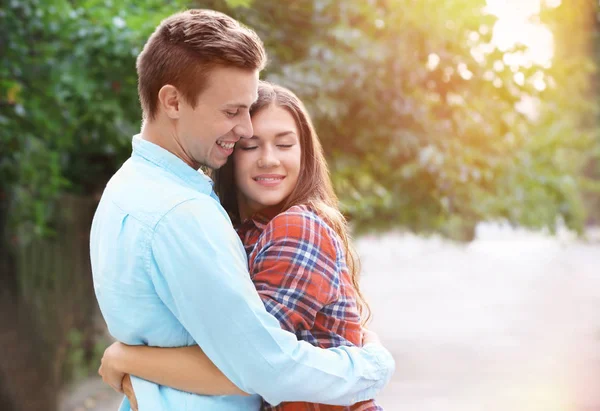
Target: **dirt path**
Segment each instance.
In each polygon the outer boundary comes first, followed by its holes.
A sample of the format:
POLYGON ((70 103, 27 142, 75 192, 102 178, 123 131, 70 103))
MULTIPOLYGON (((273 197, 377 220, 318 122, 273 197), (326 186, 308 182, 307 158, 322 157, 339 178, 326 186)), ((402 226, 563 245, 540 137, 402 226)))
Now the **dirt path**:
POLYGON ((371 302, 375 317, 372 325, 392 352, 397 362, 397 373, 378 401, 388 410, 435 411, 545 411, 600 410, 600 243, 588 244, 575 241, 566 234, 556 238, 490 226, 480 227, 477 241, 463 247, 436 239, 425 240, 414 236, 388 235, 380 238, 370 237, 361 239, 358 245, 364 266, 363 287, 371 302))

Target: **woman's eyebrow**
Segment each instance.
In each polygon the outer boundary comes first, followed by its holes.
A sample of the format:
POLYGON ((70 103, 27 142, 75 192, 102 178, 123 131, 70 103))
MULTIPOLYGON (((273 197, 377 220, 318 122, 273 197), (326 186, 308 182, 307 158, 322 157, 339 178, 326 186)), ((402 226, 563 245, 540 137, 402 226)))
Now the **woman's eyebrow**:
POLYGON ((286 131, 284 131, 276 134, 275 137, 281 137, 291 134, 297 135, 296 134, 294 131, 290 130, 286 131))
MULTIPOLYGON (((275 135, 275 138, 278 138, 286 136, 291 134, 296 135, 295 131, 289 130, 287 131, 280 132, 275 135)), ((259 139, 262 138, 258 135, 254 135, 249 139, 259 139)))

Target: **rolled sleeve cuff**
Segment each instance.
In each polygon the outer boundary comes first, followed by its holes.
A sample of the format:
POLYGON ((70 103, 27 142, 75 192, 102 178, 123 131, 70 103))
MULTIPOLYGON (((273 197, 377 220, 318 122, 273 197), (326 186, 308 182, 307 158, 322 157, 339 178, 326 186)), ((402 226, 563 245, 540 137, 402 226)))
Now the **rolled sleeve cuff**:
POLYGON ((392 355, 386 348, 379 344, 374 343, 370 343, 363 346, 363 352, 370 357, 375 366, 371 375, 367 377, 373 379, 373 385, 356 396, 352 401, 354 404, 360 402, 374 399, 379 392, 389 383, 395 371, 395 361, 392 355))

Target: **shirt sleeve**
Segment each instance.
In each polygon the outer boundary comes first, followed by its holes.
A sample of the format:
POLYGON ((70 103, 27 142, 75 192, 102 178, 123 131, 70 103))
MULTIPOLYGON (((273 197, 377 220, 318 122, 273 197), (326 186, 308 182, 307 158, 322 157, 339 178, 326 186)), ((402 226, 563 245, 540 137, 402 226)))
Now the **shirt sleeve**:
POLYGON ((335 246, 322 221, 304 212, 285 212, 275 217, 267 226, 255 248, 257 250, 251 269, 252 280, 269 313, 275 316, 285 330, 294 332, 301 329, 309 330, 313 328, 317 313, 325 306, 339 299, 340 289, 339 266, 335 246))
POLYGON ((339 347, 325 350, 296 339, 295 335, 281 329, 278 321, 267 312, 248 275, 246 256, 240 241, 229 221, 216 202, 207 197, 187 201, 178 205, 163 217, 154 229, 148 265, 153 266, 153 282, 159 296, 218 368, 235 384, 247 393, 260 395, 272 405, 285 401, 303 401, 341 405, 347 405, 373 398, 391 378, 395 364, 389 352, 379 345, 371 344, 364 347, 339 347))

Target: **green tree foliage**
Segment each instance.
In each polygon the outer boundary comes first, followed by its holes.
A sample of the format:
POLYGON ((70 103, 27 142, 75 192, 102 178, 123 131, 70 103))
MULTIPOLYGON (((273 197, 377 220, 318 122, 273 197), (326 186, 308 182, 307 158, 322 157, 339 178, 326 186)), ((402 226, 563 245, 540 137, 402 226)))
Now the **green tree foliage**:
POLYGON ((29 233, 33 227, 39 234, 44 234, 52 211, 52 200, 64 190, 89 193, 118 163, 125 153, 128 142, 125 135, 133 133, 139 120, 139 109, 134 92, 136 85, 132 72, 135 56, 139 51, 138 33, 123 22, 123 17, 107 8, 99 7, 100 2, 82 2, 77 8, 70 1, 12 1, 0 14, 0 34, 3 40, 0 68, 0 125, 0 142, 3 155, 0 166, 2 180, 10 182, 15 196, 14 220, 29 223, 21 226, 29 233))
MULTIPOLYGON (((570 104, 576 114, 570 118, 577 122, 579 130, 584 130, 589 133, 598 128, 600 117, 600 111, 597 103, 599 95, 598 68, 600 61, 600 2, 591 2, 584 0, 572 0, 568 2, 563 2, 559 7, 549 10, 542 14, 542 20, 552 28, 556 38, 556 60, 561 62, 560 73, 565 94, 572 96, 566 104, 570 104)), ((600 224, 600 145, 596 144, 591 146, 588 160, 583 163, 584 169, 584 178, 581 182, 589 222, 600 224)))
MULTIPOLYGON (((267 45, 271 62, 265 77, 293 88, 309 106, 326 149, 336 187, 345 210, 359 230, 404 227, 421 232, 439 231, 457 237, 470 233, 475 223, 485 219, 504 219, 516 224, 554 229, 557 221, 565 221, 568 226, 581 231, 587 214, 582 198, 583 191, 593 191, 594 183, 584 179, 583 166, 599 162, 597 123, 582 120, 594 116, 597 104, 588 84, 596 64, 585 47, 571 54, 558 52, 551 67, 534 64, 513 68, 506 56, 525 52, 522 46, 503 52, 489 45, 495 18, 484 11, 485 0, 381 0, 213 1, 196 1, 189 5, 223 10, 256 29, 267 45)), ((30 0, 9 2, 0 12, 1 53, 0 79, 0 181, 10 188, 18 205, 12 217, 28 232, 46 233, 52 212, 52 199, 64 192, 91 194, 99 192, 107 178, 130 152, 130 136, 139 129, 140 113, 136 92, 134 59, 151 30, 165 16, 184 7, 186 1, 140 0, 105 1, 30 0)), ((598 5, 592 0, 579 0, 579 6, 546 7, 539 17, 553 29, 558 44, 567 45, 575 32, 584 44, 592 40, 578 16, 598 5)))
MULTIPOLYGON (((289 15, 313 15, 301 30, 293 19, 290 37, 301 31, 303 42, 310 45, 309 54, 301 47, 297 61, 275 68, 272 77, 298 91, 310 105, 329 156, 337 189, 344 201, 345 208, 359 229, 400 226, 422 232, 441 231, 453 236, 468 235, 476 222, 486 219, 501 219, 531 227, 554 229, 557 222, 563 220, 570 228, 581 230, 586 217, 581 194, 587 183, 581 178, 582 165, 591 160, 598 162, 598 144, 597 122, 585 124, 580 120, 589 116, 598 108, 593 95, 586 92, 595 64, 585 50, 556 58, 551 66, 532 64, 511 68, 510 57, 527 52, 522 46, 503 52, 490 46, 494 17, 484 12, 485 0, 434 1, 391 0, 367 2, 330 0, 316 2, 306 1, 289 15)), ((552 14, 551 7, 543 10, 553 18, 557 41, 567 45, 575 32, 586 45, 588 25, 578 25, 581 15, 590 15, 595 2, 581 0, 578 8, 567 2, 552 14)), ((282 48, 289 55, 289 42, 285 34, 272 48, 276 57, 282 48)), ((280 19, 286 12, 270 10, 283 30, 289 25, 280 19)))

